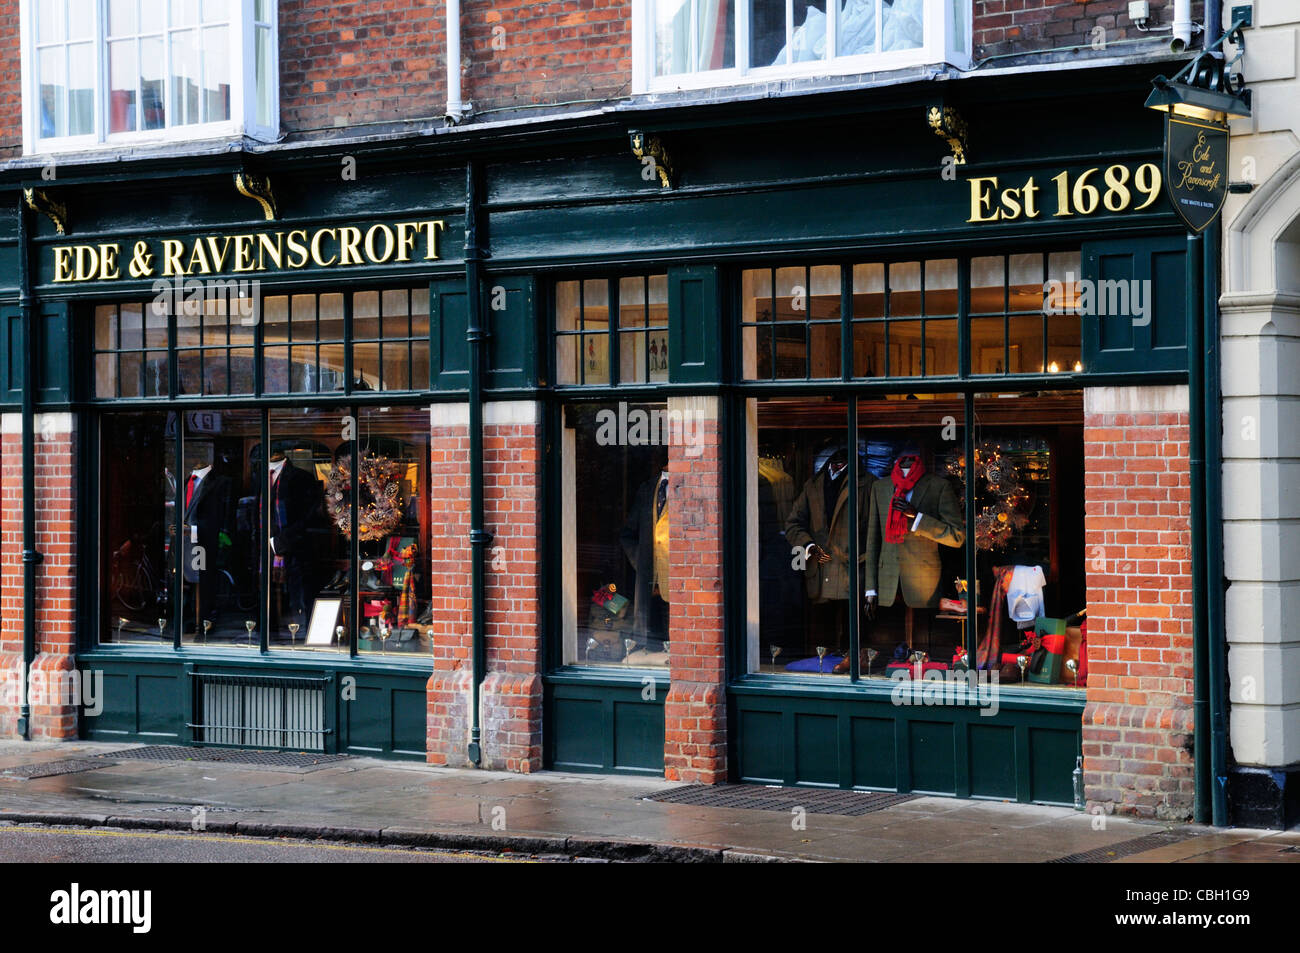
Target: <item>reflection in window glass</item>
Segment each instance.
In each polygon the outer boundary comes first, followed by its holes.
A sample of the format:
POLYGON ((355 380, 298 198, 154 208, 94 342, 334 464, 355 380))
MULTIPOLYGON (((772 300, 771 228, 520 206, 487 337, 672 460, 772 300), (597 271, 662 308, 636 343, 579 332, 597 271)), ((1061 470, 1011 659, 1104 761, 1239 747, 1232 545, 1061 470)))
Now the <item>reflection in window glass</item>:
POLYGON ((564 664, 619 664, 633 666, 666 666, 670 591, 670 529, 674 505, 667 469, 669 439, 689 439, 689 433, 678 430, 674 438, 666 403, 572 404, 564 408, 561 494, 563 654, 564 664))
POLYGON ((257 648, 261 637, 249 631, 245 622, 257 619, 260 570, 258 564, 260 529, 258 522, 251 454, 260 441, 261 412, 255 411, 193 411, 180 416, 184 429, 183 459, 178 487, 181 509, 182 639, 183 643, 220 644, 257 648))
POLYGON ((653 0, 654 58, 655 74, 661 76, 730 68, 735 65, 735 19, 734 4, 721 0, 653 0))
POLYGON ((99 506, 101 567, 100 638, 102 642, 171 645, 173 641, 171 592, 174 574, 176 500, 178 489, 176 466, 175 414, 162 412, 106 415, 100 429, 100 483, 103 503, 99 506))
POLYGON ((665 274, 607 279, 603 278, 555 283, 555 344, 556 382, 562 385, 600 385, 657 382, 668 380, 667 278, 665 274), (619 349, 617 361, 612 358, 613 348, 619 349), (617 309, 617 317, 610 312, 612 307, 617 309))

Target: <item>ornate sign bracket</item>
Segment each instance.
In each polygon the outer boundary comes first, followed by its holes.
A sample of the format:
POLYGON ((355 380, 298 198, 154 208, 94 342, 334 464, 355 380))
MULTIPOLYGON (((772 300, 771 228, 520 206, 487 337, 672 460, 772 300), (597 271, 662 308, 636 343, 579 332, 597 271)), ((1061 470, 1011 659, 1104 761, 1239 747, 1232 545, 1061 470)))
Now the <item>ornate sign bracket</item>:
POLYGON ((945 105, 933 105, 928 108, 927 116, 928 122, 935 134, 946 141, 956 164, 965 164, 967 160, 968 138, 967 125, 955 108, 945 105))
POLYGON ((675 187, 676 171, 663 140, 657 135, 631 129, 629 135, 632 154, 642 163, 642 178, 649 181, 657 177, 663 190, 675 187))
POLYGON ((268 177, 261 176, 246 172, 236 172, 233 177, 236 190, 242 195, 256 201, 261 207, 266 221, 274 221, 277 217, 277 208, 268 177))
POLYGON ((68 217, 66 205, 54 200, 44 189, 24 188, 23 193, 24 203, 30 208, 46 216, 55 226, 57 233, 61 235, 66 234, 68 217))

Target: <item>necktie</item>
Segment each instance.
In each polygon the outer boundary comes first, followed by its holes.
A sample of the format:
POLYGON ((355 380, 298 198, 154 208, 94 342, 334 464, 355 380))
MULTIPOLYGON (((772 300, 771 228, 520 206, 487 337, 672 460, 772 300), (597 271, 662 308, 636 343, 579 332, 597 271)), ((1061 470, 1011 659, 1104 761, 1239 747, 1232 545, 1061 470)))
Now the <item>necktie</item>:
POLYGON ((186 499, 185 504, 188 511, 189 506, 190 506, 195 488, 198 482, 198 476, 192 473, 187 482, 186 499))
POLYGON ((656 519, 661 515, 666 504, 667 493, 668 489, 668 480, 665 478, 659 481, 656 498, 656 506, 655 513, 656 519))

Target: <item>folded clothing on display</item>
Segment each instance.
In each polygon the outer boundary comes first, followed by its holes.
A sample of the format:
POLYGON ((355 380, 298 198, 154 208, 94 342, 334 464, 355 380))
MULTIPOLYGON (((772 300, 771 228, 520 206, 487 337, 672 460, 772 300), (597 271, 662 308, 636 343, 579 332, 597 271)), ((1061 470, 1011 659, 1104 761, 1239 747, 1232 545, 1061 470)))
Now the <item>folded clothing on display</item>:
POLYGON ((785 671, 796 672, 818 672, 820 663, 820 671, 827 674, 838 664, 842 661, 844 656, 840 654, 828 654, 819 660, 817 656, 813 656, 788 663, 785 667, 785 671))
MULTIPOLYGON (((906 677, 913 678, 918 665, 914 663, 893 662, 886 665, 886 674, 894 678, 906 677)), ((926 661, 920 664, 922 678, 927 673, 933 671, 948 671, 950 667, 948 663, 926 661)))

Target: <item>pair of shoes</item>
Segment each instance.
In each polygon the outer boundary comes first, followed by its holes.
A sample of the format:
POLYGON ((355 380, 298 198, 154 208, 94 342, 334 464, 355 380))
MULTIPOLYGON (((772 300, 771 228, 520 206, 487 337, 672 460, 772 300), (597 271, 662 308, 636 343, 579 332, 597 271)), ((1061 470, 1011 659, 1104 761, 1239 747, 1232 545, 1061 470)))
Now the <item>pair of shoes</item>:
POLYGON ((328 583, 322 588, 326 591, 332 591, 346 588, 348 581, 346 570, 338 570, 328 583))
POLYGON ((379 590, 389 588, 383 584, 379 576, 372 570, 366 570, 360 576, 358 581, 361 588, 371 590, 379 590))
POLYGON ((433 612, 431 604, 425 610, 419 617, 416 624, 425 625, 431 624, 433 620, 433 612))
MULTIPOLYGON (((850 658, 847 652, 842 660, 833 667, 832 674, 848 674, 850 671, 850 658)), ((860 650, 859 660, 860 664, 859 666, 860 672, 864 673, 867 671, 868 663, 865 650, 860 650)))

